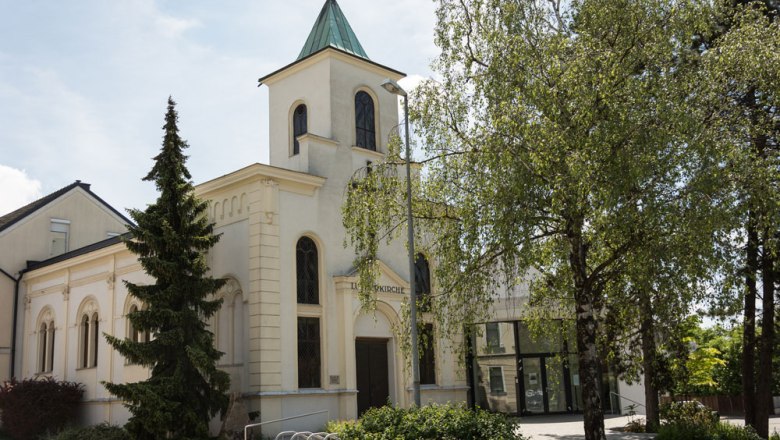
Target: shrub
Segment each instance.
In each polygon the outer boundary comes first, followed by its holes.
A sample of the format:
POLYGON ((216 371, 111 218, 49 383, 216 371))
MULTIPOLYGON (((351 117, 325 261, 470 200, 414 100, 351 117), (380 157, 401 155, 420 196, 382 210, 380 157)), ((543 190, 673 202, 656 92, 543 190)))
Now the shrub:
POLYGON ((47 440, 132 440, 131 436, 121 427, 111 425, 104 423, 94 426, 79 428, 73 427, 67 428, 55 435, 48 436, 47 440))
POLYGON ((47 432, 56 432, 64 427, 66 423, 74 417, 77 409, 77 405, 83 394, 83 385, 73 382, 58 381, 50 377, 42 379, 27 379, 20 381, 13 379, 9 382, 5 382, 0 389, 0 408, 3 426, 7 433, 13 438, 19 440, 33 439, 47 432))
POLYGON ((719 421, 719 417, 718 413, 710 409, 699 402, 695 401, 686 401, 682 402, 674 402, 662 405, 660 409, 660 417, 670 424, 680 424, 695 425, 705 427, 713 427, 719 421))
POLYGON ((711 433, 712 427, 704 425, 699 425, 684 423, 665 423, 660 426, 658 430, 657 440, 711 440, 711 433))
POLYGON ((331 422, 326 427, 326 431, 338 433, 340 440, 388 440, 421 439, 463 440, 514 439, 519 440, 524 438, 516 432, 516 425, 503 414, 496 414, 481 410, 472 411, 461 405, 432 405, 420 408, 397 408, 390 406, 369 409, 359 421, 331 422))
POLYGON ((752 427, 747 427, 737 426, 726 423, 718 423, 713 431, 712 440, 761 440, 761 438, 752 427))

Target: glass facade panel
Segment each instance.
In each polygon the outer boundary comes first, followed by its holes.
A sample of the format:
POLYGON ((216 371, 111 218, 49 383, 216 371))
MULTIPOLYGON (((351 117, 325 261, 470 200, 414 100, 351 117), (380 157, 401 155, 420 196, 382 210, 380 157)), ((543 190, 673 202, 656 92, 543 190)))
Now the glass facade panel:
MULTIPOLYGON (((549 334, 536 336, 532 334, 527 325, 523 322, 518 322, 519 334, 519 351, 524 354, 539 353, 558 353, 562 351, 563 347, 563 331, 557 331, 553 334, 549 334)), ((550 325, 560 326, 560 321, 557 321, 550 325)))
POLYGON ((513 323, 501 323, 487 323, 486 327, 482 329, 482 334, 474 339, 476 354, 473 366, 476 384, 475 389, 475 404, 481 408, 493 411, 514 414, 518 413, 517 390, 517 361, 514 351, 514 330, 513 323))
MULTIPOLYGON (((474 354, 469 377, 474 386, 473 394, 474 404, 481 408, 504 413, 525 415, 574 412, 583 412, 582 389, 576 352, 575 326, 573 320, 558 320, 546 324, 548 331, 534 338, 525 321, 487 322, 471 340, 474 354)), ((605 411, 618 410, 610 391, 615 392, 617 387, 615 376, 604 369, 601 388, 605 411)))
POLYGON ((572 411, 582 411, 584 407, 582 396, 579 372, 578 359, 576 354, 568 354, 569 365, 571 394, 572 396, 572 411))
POLYGON ((514 354, 515 350, 514 344, 515 340, 514 335, 514 326, 512 322, 491 322, 484 325, 482 337, 477 339, 477 350, 480 355, 491 355, 514 354))

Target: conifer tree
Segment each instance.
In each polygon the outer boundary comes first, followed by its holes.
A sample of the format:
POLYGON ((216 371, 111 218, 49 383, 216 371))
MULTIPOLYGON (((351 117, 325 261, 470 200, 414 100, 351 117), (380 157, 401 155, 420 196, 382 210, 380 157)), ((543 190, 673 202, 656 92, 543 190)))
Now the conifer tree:
POLYGON ((124 384, 104 383, 107 389, 125 402, 132 415, 125 428, 137 439, 200 439, 209 437, 208 421, 226 407, 229 376, 216 368, 216 362, 223 354, 214 348, 214 335, 206 327, 206 320, 219 310, 222 301, 209 299, 225 282, 207 275, 206 253, 219 239, 205 216, 206 203, 195 198, 183 150, 189 146, 179 135, 177 125, 178 118, 174 101, 169 97, 165 119, 163 143, 152 169, 143 180, 154 182, 159 192, 159 198, 145 210, 130 210, 130 215, 137 224, 129 226, 130 238, 125 241, 129 250, 136 254, 145 272, 155 280, 147 286, 124 281, 130 294, 143 302, 144 308, 127 315, 134 329, 153 335, 150 341, 134 341, 106 335, 107 341, 129 361, 152 369, 150 377, 146 381, 124 384))

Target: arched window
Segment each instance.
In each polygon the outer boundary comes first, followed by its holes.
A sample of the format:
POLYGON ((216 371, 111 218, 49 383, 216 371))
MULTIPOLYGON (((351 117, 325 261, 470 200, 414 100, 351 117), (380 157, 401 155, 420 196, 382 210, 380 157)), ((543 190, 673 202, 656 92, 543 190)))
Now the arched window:
POLYGON ((127 338, 133 342, 149 342, 150 340, 149 331, 144 331, 137 329, 129 318, 129 314, 130 315, 137 312, 141 309, 136 304, 130 305, 130 307, 126 315, 127 323, 127 338))
POLYGON ((48 337, 48 324, 44 322, 45 323, 41 323, 39 330, 39 353, 38 372, 45 372, 46 370, 47 341, 48 337))
POLYGON ((298 242, 296 248, 297 297, 297 302, 301 304, 319 304, 318 273, 318 261, 317 248, 313 240, 308 237, 302 237, 298 242))
POLYGON ((38 364, 37 371, 40 373, 47 373, 52 371, 53 367, 55 328, 54 318, 50 308, 46 307, 41 314, 38 320, 38 364))
POLYGON ((356 142, 357 146, 371 150, 376 151, 375 113, 374 106, 374 102, 370 95, 364 91, 359 91, 355 96, 355 110, 356 142))
POLYGON ((54 327, 54 323, 51 321, 42 323, 39 330, 39 366, 38 371, 42 373, 51 372, 53 368, 54 335, 55 331, 54 327))
POLYGON ((85 368, 89 367, 90 338, 89 331, 90 323, 89 316, 85 314, 81 316, 80 325, 80 367, 85 368))
POLYGON ((97 312, 88 309, 96 309, 94 305, 90 304, 82 313, 79 322, 79 368, 91 368, 97 366, 98 357, 97 355, 99 338, 100 334, 99 329, 99 316, 97 312))
POLYGON ((225 366, 238 366, 243 364, 244 330, 244 316, 243 297, 240 285, 234 278, 227 278, 227 282, 213 298, 223 300, 221 307, 209 320, 209 329, 214 335, 215 348, 224 353, 216 365, 225 366))
POLYGON ((98 358, 99 327, 99 319, 96 311, 92 316, 91 328, 90 328, 92 339, 91 362, 90 366, 95 367, 97 366, 98 358))
POLYGON ((300 148, 299 142, 297 138, 302 135, 307 133, 307 110, 306 105, 300 104, 295 109, 293 113, 293 155, 299 154, 300 148))
POLYGON ((429 264, 426 258, 423 254, 417 254, 415 261, 415 290, 420 306, 420 311, 427 311, 430 309, 431 295, 431 290, 430 271, 429 264))

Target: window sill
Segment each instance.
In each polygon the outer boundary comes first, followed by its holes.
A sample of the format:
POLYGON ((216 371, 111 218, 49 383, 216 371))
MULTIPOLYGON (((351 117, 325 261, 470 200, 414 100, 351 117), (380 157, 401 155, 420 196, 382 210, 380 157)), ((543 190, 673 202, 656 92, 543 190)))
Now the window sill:
POLYGON ((302 316, 306 316, 317 317, 321 316, 323 308, 321 304, 309 304, 297 303, 297 311, 298 315, 302 316))
POLYGON ((82 367, 76 368, 76 371, 79 371, 92 370, 97 368, 97 366, 91 366, 87 367, 82 367))
POLYGON ((351 148, 353 152, 362 154, 376 160, 381 160, 385 158, 385 154, 381 152, 372 150, 359 146, 352 146, 351 148))

